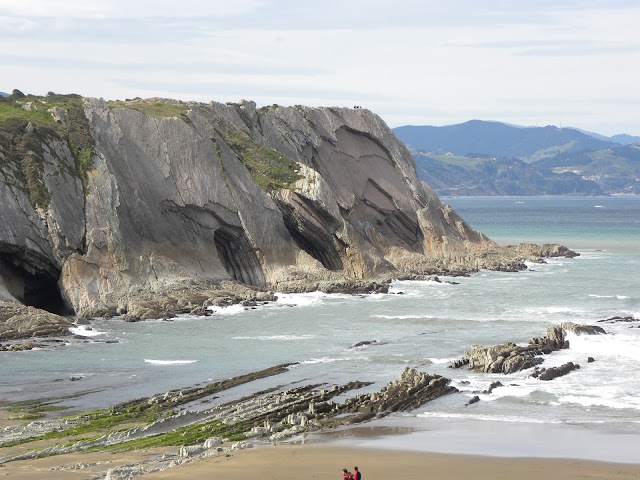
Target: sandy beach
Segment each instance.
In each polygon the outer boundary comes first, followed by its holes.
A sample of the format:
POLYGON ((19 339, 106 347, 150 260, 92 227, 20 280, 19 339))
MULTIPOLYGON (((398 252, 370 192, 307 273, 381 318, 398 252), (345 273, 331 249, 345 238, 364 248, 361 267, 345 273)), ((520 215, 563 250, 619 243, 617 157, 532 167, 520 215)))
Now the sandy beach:
POLYGON ((515 478, 522 480, 535 479, 557 480, 588 479, 640 479, 640 465, 616 464, 571 460, 543 459, 511 459, 488 457, 405 452, 324 446, 290 446, 280 445, 245 450, 228 457, 214 458, 184 466, 177 470, 148 475, 149 480, 177 478, 187 479, 216 478, 234 479, 260 478, 264 480, 278 480, 288 477, 316 479, 342 479, 342 468, 353 470, 354 465, 359 466, 364 480, 373 480, 434 478, 438 479, 511 480, 515 478))
MULTIPOLYGON (((511 480, 515 478, 522 480, 559 480, 598 479, 607 480, 640 478, 640 464, 619 464, 566 459, 550 459, 534 458, 520 459, 380 450, 345 447, 306 445, 279 445, 248 449, 207 459, 201 460, 162 472, 143 476, 149 480, 221 478, 232 480, 244 480, 248 478, 260 478, 264 480, 278 480, 289 477, 316 479, 342 479, 342 468, 347 468, 351 471, 355 465, 359 466, 365 480, 408 479, 438 479, 511 480)), ((75 454, 30 461, 11 462, 0 467, 0 477, 27 480, 46 479, 55 480, 92 478, 111 467, 141 460, 160 451, 114 455, 106 453, 94 454, 75 454), (86 464, 84 468, 68 469, 78 464, 86 464), (65 471, 58 468, 65 465, 65 471)))

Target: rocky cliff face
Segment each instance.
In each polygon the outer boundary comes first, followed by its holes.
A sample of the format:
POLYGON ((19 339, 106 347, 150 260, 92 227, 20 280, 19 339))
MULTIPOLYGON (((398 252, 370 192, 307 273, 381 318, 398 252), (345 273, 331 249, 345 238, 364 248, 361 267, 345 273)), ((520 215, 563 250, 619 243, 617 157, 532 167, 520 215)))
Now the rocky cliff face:
MULTIPOLYGON (((175 287, 213 285, 226 279, 266 289, 293 289, 316 282, 358 282, 409 271, 423 272, 454 261, 466 262, 474 252, 495 246, 485 236, 471 229, 427 187, 418 181, 411 155, 379 117, 364 109, 287 107, 274 106, 258 109, 253 102, 197 104, 155 99, 108 103, 97 99, 74 99, 74 105, 54 108, 58 124, 18 121, 3 129, 0 146, 0 299, 18 301, 60 312, 72 310, 81 315, 125 312, 137 297, 163 293, 175 287)), ((47 98, 31 100, 29 108, 40 109, 47 98)))

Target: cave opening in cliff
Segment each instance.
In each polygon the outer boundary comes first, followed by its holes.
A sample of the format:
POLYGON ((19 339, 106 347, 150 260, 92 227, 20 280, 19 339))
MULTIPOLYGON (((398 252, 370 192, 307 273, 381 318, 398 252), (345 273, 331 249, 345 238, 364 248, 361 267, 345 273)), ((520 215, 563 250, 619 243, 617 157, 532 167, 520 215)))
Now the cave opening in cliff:
POLYGON ((283 214, 283 219, 286 227, 297 246, 318 261, 328 270, 341 271, 343 267, 342 259, 333 242, 333 236, 331 235, 332 227, 329 226, 331 222, 328 218, 325 219, 320 212, 308 205, 304 205, 305 211, 310 212, 308 216, 302 215, 290 205, 283 202, 277 202, 283 214))
POLYGON ((264 286, 265 282, 260 263, 248 239, 242 230, 229 227, 223 227, 216 230, 214 237, 214 241, 217 251, 220 260, 228 274, 234 279, 242 283, 259 286, 264 286))
POLYGON ((25 305, 31 306, 60 315, 70 315, 74 313, 62 297, 58 283, 60 271, 50 267, 47 271, 38 269, 16 254, 0 254, 0 278, 5 290, 14 298, 25 305))

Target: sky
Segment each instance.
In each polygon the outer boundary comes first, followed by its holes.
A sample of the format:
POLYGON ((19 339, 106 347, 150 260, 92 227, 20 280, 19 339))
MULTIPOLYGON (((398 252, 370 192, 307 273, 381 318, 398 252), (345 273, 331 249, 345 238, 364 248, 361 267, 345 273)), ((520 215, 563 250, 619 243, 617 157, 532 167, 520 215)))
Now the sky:
POLYGON ((520 125, 574 127, 607 135, 622 133, 640 135, 640 33, 640 0, 325 0, 321 1, 281 0, 0 0, 0 91, 11 92, 15 87, 28 94, 73 93, 110 100, 138 97, 161 97, 210 102, 253 100, 259 105, 362 106, 376 112, 392 127, 404 125, 448 125, 474 119, 493 120, 520 125))

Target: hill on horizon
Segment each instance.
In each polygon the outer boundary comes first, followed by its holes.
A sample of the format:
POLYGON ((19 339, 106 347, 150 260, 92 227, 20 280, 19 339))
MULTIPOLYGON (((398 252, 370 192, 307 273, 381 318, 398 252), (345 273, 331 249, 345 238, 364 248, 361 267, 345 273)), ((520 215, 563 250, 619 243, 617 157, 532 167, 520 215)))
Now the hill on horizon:
POLYGON ((393 129, 394 133, 412 150, 422 152, 431 152, 437 154, 453 153, 454 155, 471 156, 475 155, 516 158, 529 162, 545 158, 549 158, 564 152, 576 152, 603 149, 615 146, 614 142, 601 140, 572 128, 559 128, 554 126, 538 127, 519 127, 491 121, 471 120, 461 124, 440 127, 428 126, 404 126, 393 129))
POLYGON ((511 195, 515 196, 538 195, 581 195, 640 194, 640 145, 640 138, 624 134, 608 137, 571 128, 543 127, 522 127, 495 122, 473 120, 462 124, 440 127, 425 126, 421 127, 407 126, 394 129, 394 133, 408 146, 413 155, 419 178, 430 184, 439 195, 511 195))

